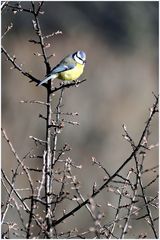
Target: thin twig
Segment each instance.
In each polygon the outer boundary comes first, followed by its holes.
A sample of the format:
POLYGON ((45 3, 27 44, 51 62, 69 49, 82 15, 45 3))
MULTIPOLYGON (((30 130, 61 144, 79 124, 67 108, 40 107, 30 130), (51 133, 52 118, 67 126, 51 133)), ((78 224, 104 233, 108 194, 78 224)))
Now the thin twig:
POLYGON ((2 53, 4 53, 8 60, 11 62, 15 69, 16 69, 20 72, 25 76, 32 80, 33 81, 37 83, 39 83, 39 80, 34 77, 29 73, 24 71, 20 66, 20 65, 17 64, 15 60, 16 60, 16 59, 10 56, 3 46, 0 48, 2 49, 2 53))
POLYGON ((146 123, 143 131, 139 141, 135 149, 131 154, 117 170, 113 175, 111 175, 109 179, 97 190, 87 199, 82 203, 73 209, 62 217, 57 220, 54 222, 54 226, 58 225, 60 223, 64 220, 72 215, 84 206, 89 203, 89 199, 92 198, 93 198, 99 194, 108 184, 109 183, 111 182, 113 178, 117 176, 117 175, 124 167, 135 155, 139 150, 141 147, 142 142, 144 137, 153 117, 157 111, 158 102, 158 98, 157 97, 155 103, 153 107, 153 111, 151 113, 146 123))

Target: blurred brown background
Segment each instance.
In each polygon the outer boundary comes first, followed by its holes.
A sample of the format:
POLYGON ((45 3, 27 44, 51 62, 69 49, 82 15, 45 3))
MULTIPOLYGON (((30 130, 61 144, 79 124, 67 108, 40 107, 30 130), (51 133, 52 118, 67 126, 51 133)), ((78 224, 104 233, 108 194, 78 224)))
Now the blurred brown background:
MULTIPOLYGON (((51 66, 55 65, 66 55, 78 50, 84 50, 87 55, 87 63, 82 78, 88 79, 77 88, 71 88, 65 91, 64 98, 64 111, 71 112, 78 112, 79 116, 72 119, 81 123, 78 127, 69 126, 64 129, 59 141, 60 146, 67 142, 74 149, 68 155, 78 164, 82 164, 82 170, 77 173, 82 185, 84 196, 88 195, 92 191, 91 187, 95 181, 102 182, 102 172, 91 166, 91 157, 93 156, 105 166, 111 174, 116 170, 131 152, 131 148, 122 137, 123 132, 122 124, 126 124, 127 128, 133 139, 137 142, 141 134, 154 99, 152 92, 158 93, 158 2, 128 2, 45 2, 43 9, 45 13, 39 18, 43 34, 47 35, 58 30, 64 32, 46 41, 52 45, 47 50, 47 55, 56 54, 50 60, 51 66)), ((2 127, 6 129, 8 135, 21 158, 33 147, 33 142, 29 139, 29 135, 44 139, 45 127, 44 121, 38 117, 39 113, 45 114, 45 107, 33 104, 19 104, 21 100, 46 100, 46 95, 44 87, 36 87, 34 83, 29 83, 28 79, 23 76, 16 70, 10 70, 11 65, 2 55, 2 127)), ((32 17, 28 13, 20 12, 15 14, 7 9, 2 12, 2 35, 8 25, 12 22, 14 27, 3 40, 2 44, 11 55, 15 55, 18 63, 23 64, 22 69, 30 72, 37 78, 42 79, 46 73, 42 58, 35 56, 33 52, 41 51, 38 47, 27 40, 36 38, 32 25, 32 17)), ((14 166, 14 162, 6 144, 2 141, 2 165, 9 175, 11 170, 14 166)), ((158 149, 149 153, 146 159, 146 168, 156 165, 158 161, 158 149)), ((154 120, 152 124, 151 143, 155 144, 158 140, 158 121, 154 120)), ((78 218, 80 226, 89 224, 87 219, 82 216, 78 218)), ((21 5, 30 8, 30 2, 25 2, 21 5)), ((102 193, 101 198, 107 200, 106 193, 102 193)), ((129 236, 134 238, 135 231, 129 236)), ((159 190, 152 187, 152 191, 159 190)), ((143 226, 137 226, 138 230, 143 226)), ((111 198, 111 203, 115 200, 111 198)))

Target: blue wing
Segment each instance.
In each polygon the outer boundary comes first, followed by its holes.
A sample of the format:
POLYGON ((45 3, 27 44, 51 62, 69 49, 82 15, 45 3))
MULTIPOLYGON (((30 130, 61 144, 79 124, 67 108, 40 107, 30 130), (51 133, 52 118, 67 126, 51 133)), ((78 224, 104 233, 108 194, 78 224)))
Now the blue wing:
POLYGON ((75 66, 75 64, 74 63, 64 64, 62 64, 62 63, 58 65, 54 68, 52 70, 50 74, 54 73, 58 73, 73 69, 75 66))

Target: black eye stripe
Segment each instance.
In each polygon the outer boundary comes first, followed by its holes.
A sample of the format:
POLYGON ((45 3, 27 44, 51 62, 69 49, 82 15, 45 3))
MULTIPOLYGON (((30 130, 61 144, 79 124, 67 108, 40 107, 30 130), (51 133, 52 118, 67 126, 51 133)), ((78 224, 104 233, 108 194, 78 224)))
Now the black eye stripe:
POLYGON ((84 59, 83 59, 77 55, 77 51, 74 55, 73 53, 73 57, 75 60, 75 57, 79 59, 84 62, 84 59))
POLYGON ((77 56, 80 60, 85 61, 83 59, 77 56))
POLYGON ((80 56, 77 55, 78 58, 82 60, 84 60, 84 58, 80 56))

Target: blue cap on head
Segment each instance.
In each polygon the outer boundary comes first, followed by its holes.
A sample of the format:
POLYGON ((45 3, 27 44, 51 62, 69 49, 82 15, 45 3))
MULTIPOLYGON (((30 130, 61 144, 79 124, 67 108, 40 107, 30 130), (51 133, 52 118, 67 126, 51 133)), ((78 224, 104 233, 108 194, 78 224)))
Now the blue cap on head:
POLYGON ((86 55, 84 51, 78 51, 73 54, 73 58, 78 62, 82 64, 83 62, 83 65, 86 61, 86 55))
POLYGON ((84 51, 77 51, 77 57, 84 61, 86 60, 86 55, 84 51))

